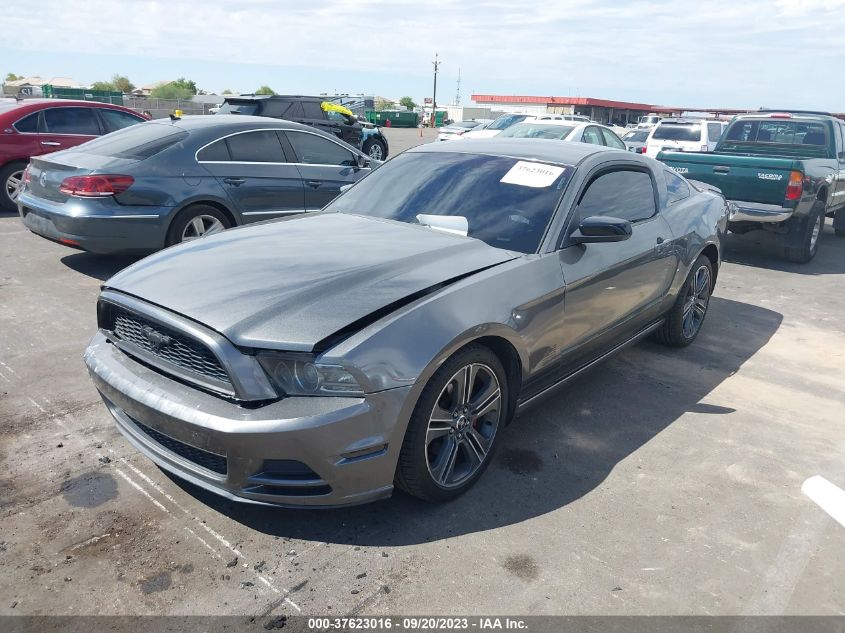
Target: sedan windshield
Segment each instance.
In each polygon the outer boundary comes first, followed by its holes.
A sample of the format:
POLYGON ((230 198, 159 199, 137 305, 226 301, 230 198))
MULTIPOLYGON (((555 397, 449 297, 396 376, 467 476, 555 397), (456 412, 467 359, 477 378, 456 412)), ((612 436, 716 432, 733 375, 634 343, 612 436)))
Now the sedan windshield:
POLYGON ((555 139, 564 139, 575 129, 576 125, 554 125, 538 123, 525 122, 510 127, 497 135, 497 137, 528 138, 555 139))
POLYGON ((325 210, 387 219, 419 225, 418 215, 458 216, 467 219, 468 235, 495 247, 526 253, 536 252, 572 172, 571 167, 515 159, 510 157, 439 152, 408 152, 400 155, 386 163, 327 206, 325 210))
POLYGON ((652 137, 654 139, 682 141, 688 141, 693 142, 701 140, 701 124, 660 123, 657 127, 652 137))

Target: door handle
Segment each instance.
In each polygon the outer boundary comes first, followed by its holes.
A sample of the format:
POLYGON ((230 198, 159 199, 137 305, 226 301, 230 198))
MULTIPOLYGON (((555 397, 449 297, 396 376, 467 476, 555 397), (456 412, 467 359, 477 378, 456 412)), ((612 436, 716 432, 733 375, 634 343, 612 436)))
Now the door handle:
POLYGON ((310 187, 317 189, 322 183, 321 181, 313 180, 309 180, 305 183, 310 187))
POLYGON ((43 146, 45 146, 56 147, 61 146, 61 143, 53 141, 42 141, 39 143, 43 146))
POLYGON ((245 182, 245 178, 225 178, 224 183, 235 186, 239 186, 245 182))
POLYGON ((716 173, 729 173, 730 171, 730 167, 728 166, 714 166, 712 170, 716 173))

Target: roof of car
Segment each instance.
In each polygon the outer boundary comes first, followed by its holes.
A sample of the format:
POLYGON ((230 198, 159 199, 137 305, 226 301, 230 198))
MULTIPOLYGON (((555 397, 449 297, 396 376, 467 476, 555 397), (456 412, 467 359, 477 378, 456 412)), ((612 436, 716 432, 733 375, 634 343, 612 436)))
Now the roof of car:
POLYGON ((486 139, 469 139, 445 143, 429 143, 411 148, 407 152, 444 152, 507 156, 520 159, 541 161, 566 165, 576 165, 584 159, 596 153, 609 151, 620 152, 612 148, 584 143, 555 142, 545 139, 499 138, 494 137, 486 139))
POLYGON ((227 101, 248 100, 246 101, 255 100, 311 100, 326 101, 327 98, 315 96, 303 95, 268 95, 246 94, 226 96, 225 100, 227 101))
POLYGON ((170 118, 162 118, 149 122, 155 124, 168 125, 172 124, 186 130, 228 126, 234 129, 266 128, 301 129, 309 131, 316 131, 316 128, 296 123, 292 121, 270 117, 230 114, 216 114, 214 115, 187 115, 172 121, 170 118))
POLYGON ((66 106, 81 106, 110 107, 128 109, 120 104, 111 104, 95 101, 76 100, 72 99, 42 98, 28 98, 20 100, 4 100, 0 101, 0 106, 4 111, 8 111, 12 109, 37 106, 53 106, 57 107, 66 106))

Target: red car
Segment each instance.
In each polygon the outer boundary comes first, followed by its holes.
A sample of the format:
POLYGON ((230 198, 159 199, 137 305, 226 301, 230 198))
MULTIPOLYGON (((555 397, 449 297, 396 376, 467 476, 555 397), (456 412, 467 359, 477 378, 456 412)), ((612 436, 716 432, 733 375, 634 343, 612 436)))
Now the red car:
POLYGON ((24 170, 31 157, 57 151, 78 145, 99 136, 147 120, 142 115, 125 107, 97 102, 54 99, 28 99, 23 101, 0 102, 0 209, 12 212, 17 211, 15 202, 22 185, 24 170))

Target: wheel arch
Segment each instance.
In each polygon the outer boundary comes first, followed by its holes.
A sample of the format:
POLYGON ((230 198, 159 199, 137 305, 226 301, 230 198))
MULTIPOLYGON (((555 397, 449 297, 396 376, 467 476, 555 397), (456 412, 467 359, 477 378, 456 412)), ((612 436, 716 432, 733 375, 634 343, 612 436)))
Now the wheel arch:
POLYGON ((227 205, 218 200, 207 197, 199 197, 195 199, 189 199, 173 209, 169 216, 164 234, 165 247, 172 242, 173 237, 172 232, 175 224, 181 215, 192 207, 202 205, 209 206, 219 211, 225 215, 230 222, 232 228, 241 225, 237 217, 227 205))
POLYGON ((718 274, 720 263, 720 257, 718 248, 714 243, 710 243, 703 248, 700 254, 705 256, 710 260, 713 273, 713 283, 715 284, 718 274))

